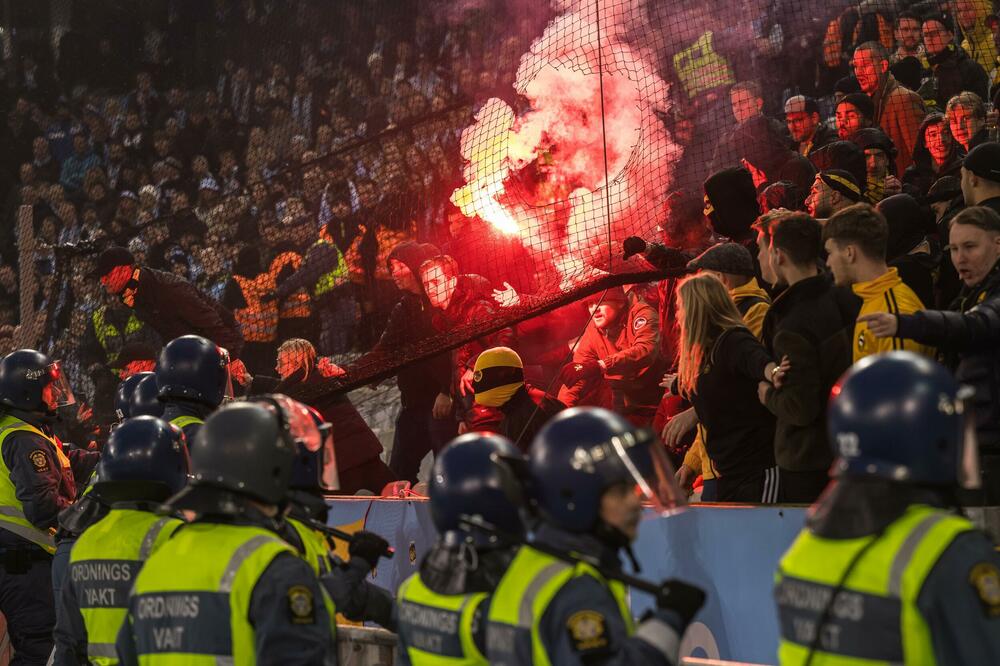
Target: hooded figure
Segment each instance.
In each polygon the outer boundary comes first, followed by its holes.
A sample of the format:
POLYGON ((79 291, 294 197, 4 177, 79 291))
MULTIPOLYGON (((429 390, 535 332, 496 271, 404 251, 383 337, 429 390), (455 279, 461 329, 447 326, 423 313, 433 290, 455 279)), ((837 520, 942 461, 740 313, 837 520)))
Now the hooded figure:
MULTIPOLYGON (((397 381, 401 398, 401 409, 396 422, 394 444, 388 466, 398 478, 415 482, 420 463, 428 451, 438 451, 454 434, 456 423, 451 413, 450 400, 451 363, 449 353, 443 354, 408 365, 399 371, 397 381)), ((440 254, 439 248, 431 244, 406 241, 395 246, 387 257, 389 271, 402 295, 391 312, 384 331, 372 349, 345 369, 348 377, 380 364, 391 363, 400 348, 437 334, 432 324, 433 311, 424 293, 420 278, 419 267, 425 261, 440 254)))
POLYGON ((866 160, 866 186, 864 190, 867 201, 873 205, 885 198, 886 181, 889 176, 895 176, 895 159, 897 151, 893 142, 881 129, 874 127, 860 129, 852 135, 850 140, 855 143, 864 151, 866 160), (881 151, 881 155, 877 152, 873 152, 870 156, 868 151, 881 151))
POLYGON ((886 255, 887 265, 896 268, 902 281, 925 303, 934 303, 934 272, 938 264, 940 252, 926 237, 934 231, 927 211, 910 194, 898 194, 880 201, 876 208, 886 219, 889 232, 886 255))
POLYGON ((507 347, 495 347, 482 352, 476 360, 474 380, 475 402, 467 420, 468 431, 495 432, 508 438, 525 453, 528 449, 536 434, 551 417, 566 407, 554 397, 526 383, 524 376, 523 363, 518 353, 507 347))
POLYGON ((761 212, 758 204, 756 191, 751 174, 745 168, 732 167, 718 171, 710 176, 704 183, 705 197, 705 211, 714 231, 737 242, 743 242, 752 237, 751 227, 761 212))

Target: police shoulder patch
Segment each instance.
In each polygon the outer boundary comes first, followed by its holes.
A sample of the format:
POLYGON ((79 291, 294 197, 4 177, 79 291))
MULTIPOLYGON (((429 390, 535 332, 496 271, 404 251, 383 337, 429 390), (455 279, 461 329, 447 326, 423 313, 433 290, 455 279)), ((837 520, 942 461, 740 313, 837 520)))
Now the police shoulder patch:
POLYGON ((591 610, 583 610, 575 613, 569 617, 566 624, 572 646, 578 652, 588 652, 608 647, 608 639, 606 631, 606 619, 601 613, 591 610))
POLYGON ((984 613, 990 617, 1000 617, 1000 571, 994 563, 982 562, 973 566, 969 573, 969 581, 976 593, 983 607, 984 613))
POLYGON ((633 330, 636 331, 645 326, 648 322, 646 317, 640 317, 642 316, 636 318, 633 322, 633 330))
POLYGON ((296 585, 289 588, 287 594, 290 617, 293 624, 311 624, 315 623, 315 613, 313 593, 308 587, 296 585))
POLYGON ((39 473, 49 471, 49 462, 45 452, 40 449, 36 449, 28 454, 28 457, 35 471, 39 473))

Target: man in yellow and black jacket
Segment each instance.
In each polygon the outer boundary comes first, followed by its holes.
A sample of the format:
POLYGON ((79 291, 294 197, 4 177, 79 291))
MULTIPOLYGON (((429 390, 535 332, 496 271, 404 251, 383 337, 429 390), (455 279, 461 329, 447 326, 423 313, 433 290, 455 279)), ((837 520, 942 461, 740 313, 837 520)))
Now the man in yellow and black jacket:
MULTIPOLYGON (((886 263, 886 250, 888 239, 888 225, 883 215, 867 204, 855 204, 833 215, 823 228, 823 239, 828 256, 827 263, 838 286, 850 286, 856 295, 862 299, 861 315, 883 312, 894 314, 909 314, 923 310, 924 305, 911 289, 900 278, 896 268, 889 268, 886 263)), ((912 351, 934 358, 935 352, 932 348, 901 337, 877 338, 862 320, 855 324, 852 347, 854 362, 873 354, 896 350, 912 351)))

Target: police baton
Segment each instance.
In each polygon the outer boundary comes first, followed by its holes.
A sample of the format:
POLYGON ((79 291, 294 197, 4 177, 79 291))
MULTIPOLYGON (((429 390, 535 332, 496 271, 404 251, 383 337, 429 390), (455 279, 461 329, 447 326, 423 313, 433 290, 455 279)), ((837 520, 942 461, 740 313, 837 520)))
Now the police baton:
POLYGON ((471 516, 463 514, 459 518, 459 522, 463 527, 474 528, 491 533, 508 542, 527 546, 546 554, 573 565, 581 563, 591 566, 599 572, 604 578, 618 581, 638 590, 645 592, 660 600, 668 598, 672 590, 672 581, 668 581, 658 584, 618 570, 611 570, 601 564, 597 558, 574 551, 566 551, 544 543, 528 541, 524 536, 515 535, 500 529, 484 520, 479 516, 471 516))
MULTIPOLYGON (((334 538, 350 543, 354 535, 339 529, 327 525, 319 521, 308 518, 304 522, 312 528, 334 538)), ((388 559, 392 559, 394 555, 394 548, 388 546, 379 556, 388 559)))

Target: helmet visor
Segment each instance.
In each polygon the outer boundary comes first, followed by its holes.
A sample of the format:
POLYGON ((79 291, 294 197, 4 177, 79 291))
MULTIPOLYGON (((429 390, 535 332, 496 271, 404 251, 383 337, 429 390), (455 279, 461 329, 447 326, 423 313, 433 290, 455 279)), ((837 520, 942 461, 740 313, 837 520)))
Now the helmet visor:
POLYGON ((288 431, 296 443, 312 453, 322 449, 324 437, 311 414, 309 407, 282 394, 274 394, 270 396, 282 411, 288 431))
POLYGON ((962 417, 962 434, 958 458, 958 483, 961 488, 970 489, 979 489, 981 485, 981 473, 979 458, 978 442, 976 432, 976 421, 973 403, 974 389, 968 386, 962 386, 956 397, 956 410, 962 417))
POLYGON ((73 405, 76 403, 75 398, 66 376, 62 370, 60 362, 57 361, 50 364, 47 369, 50 382, 44 389, 45 400, 50 409, 61 407, 73 405))
POLYGON ((668 515, 683 509, 686 505, 686 497, 676 482, 675 471, 666 453, 665 448, 650 430, 644 429, 633 434, 629 433, 610 439, 610 453, 618 458, 636 484, 636 489, 659 515, 668 515))

